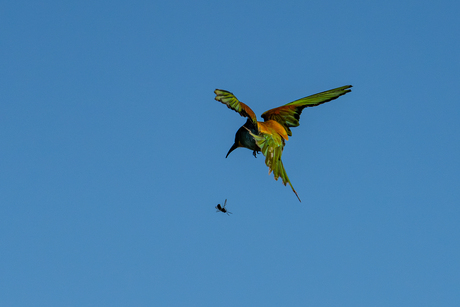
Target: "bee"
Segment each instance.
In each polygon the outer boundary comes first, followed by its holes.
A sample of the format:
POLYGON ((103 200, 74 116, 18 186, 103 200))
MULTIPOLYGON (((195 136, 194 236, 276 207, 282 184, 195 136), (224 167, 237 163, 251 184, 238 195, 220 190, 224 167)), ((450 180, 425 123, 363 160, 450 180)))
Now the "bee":
POLYGON ((232 214, 231 212, 227 211, 227 209, 225 208, 227 201, 227 199, 226 199, 223 206, 222 207, 219 203, 215 208, 218 210, 215 212, 219 212, 219 211, 228 214, 226 215, 232 214))

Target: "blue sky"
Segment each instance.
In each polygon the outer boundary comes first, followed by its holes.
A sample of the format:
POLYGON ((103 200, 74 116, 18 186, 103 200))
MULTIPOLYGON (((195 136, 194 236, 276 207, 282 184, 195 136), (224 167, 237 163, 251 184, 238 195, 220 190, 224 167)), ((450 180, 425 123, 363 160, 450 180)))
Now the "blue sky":
POLYGON ((7 1, 0 3, 0 157, 0 306, 458 306, 460 302, 460 161, 460 135, 458 90, 460 78, 459 3, 455 1, 172 1, 7 1), (269 175, 262 156, 256 159, 248 149, 238 149, 225 159, 237 130, 246 120, 213 99, 215 88, 230 90, 258 114, 299 98, 347 84, 353 84, 353 92, 323 105, 305 109, 283 152, 284 166, 303 203, 299 203, 291 189, 269 175), (231 216, 215 212, 214 206, 226 200, 231 216))

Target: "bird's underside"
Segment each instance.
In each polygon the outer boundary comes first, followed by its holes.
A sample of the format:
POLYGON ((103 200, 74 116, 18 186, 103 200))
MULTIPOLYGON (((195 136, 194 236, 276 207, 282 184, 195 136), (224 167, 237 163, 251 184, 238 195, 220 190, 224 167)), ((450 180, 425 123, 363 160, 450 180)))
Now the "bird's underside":
POLYGON ((275 180, 281 177, 284 185, 289 184, 299 200, 301 201, 297 193, 291 183, 284 168, 281 157, 285 142, 292 133, 290 128, 299 126, 300 114, 304 108, 318 105, 335 99, 351 91, 351 85, 347 85, 299 99, 285 105, 264 112, 261 116, 264 120, 264 122, 257 121, 255 114, 247 105, 241 102, 230 92, 218 89, 213 92, 216 94, 215 100, 222 102, 229 108, 237 112, 242 116, 247 117, 247 121, 237 132, 235 136, 235 141, 227 154, 227 156, 235 149, 239 147, 244 147, 252 150, 255 157, 257 152, 262 152, 265 157, 265 162, 269 169, 269 174, 273 172, 275 180))

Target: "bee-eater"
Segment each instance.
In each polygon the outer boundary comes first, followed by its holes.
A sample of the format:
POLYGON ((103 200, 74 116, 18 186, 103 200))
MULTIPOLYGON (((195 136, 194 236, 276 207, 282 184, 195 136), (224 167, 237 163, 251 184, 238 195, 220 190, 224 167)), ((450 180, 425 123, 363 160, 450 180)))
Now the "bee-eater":
POLYGON ((255 157, 257 152, 261 151, 265 157, 265 162, 269 169, 269 174, 273 171, 275 180, 281 177, 284 185, 289 184, 299 200, 301 201, 287 175, 282 162, 281 157, 285 142, 292 133, 289 127, 295 127, 299 126, 299 120, 302 110, 306 107, 312 107, 335 99, 351 91, 352 85, 347 85, 299 99, 282 106, 264 112, 261 116, 264 120, 264 122, 257 121, 256 115, 247 105, 240 101, 230 92, 223 90, 217 88, 214 92, 216 95, 215 100, 222 102, 229 108, 237 112, 242 116, 248 118, 245 124, 237 130, 235 137, 235 142, 227 153, 226 157, 234 150, 239 147, 244 147, 252 150, 255 157))

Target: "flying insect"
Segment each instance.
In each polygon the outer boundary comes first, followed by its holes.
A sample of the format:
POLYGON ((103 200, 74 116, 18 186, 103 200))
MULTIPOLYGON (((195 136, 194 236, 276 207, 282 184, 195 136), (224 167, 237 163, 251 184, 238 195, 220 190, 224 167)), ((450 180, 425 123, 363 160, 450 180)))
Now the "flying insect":
POLYGON ((227 211, 227 209, 225 208, 227 201, 227 199, 226 199, 223 206, 222 207, 219 203, 215 208, 218 210, 215 212, 219 212, 219 211, 228 214, 226 215, 232 214, 231 212, 227 211))

